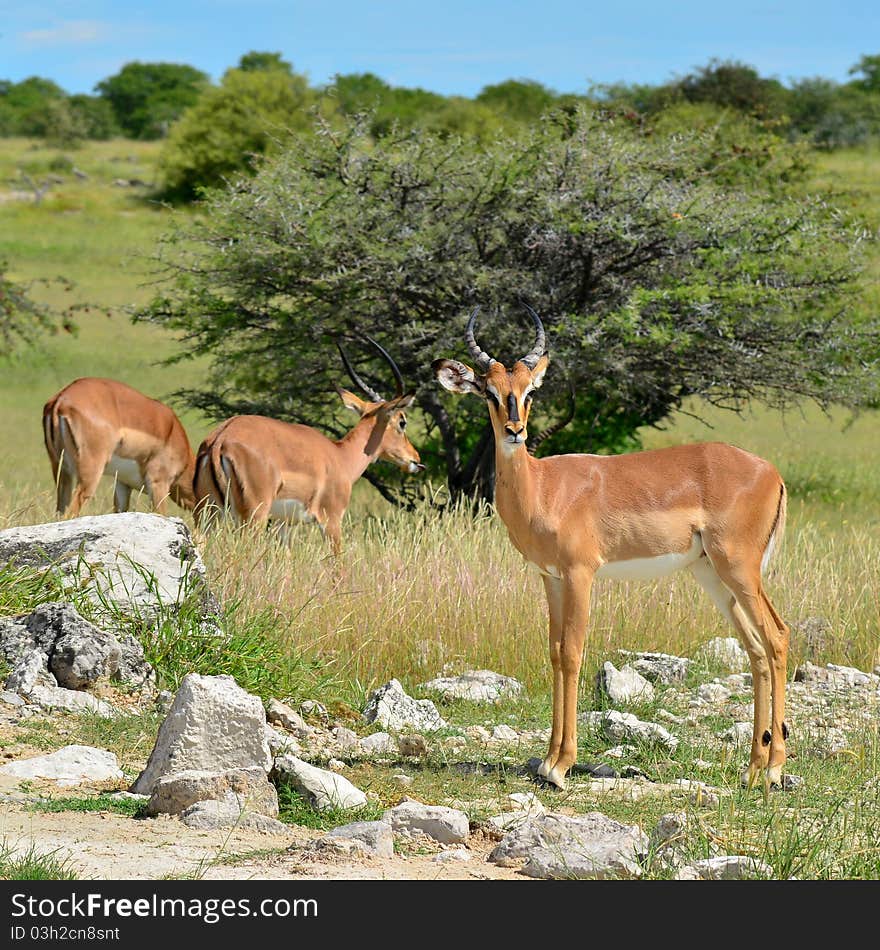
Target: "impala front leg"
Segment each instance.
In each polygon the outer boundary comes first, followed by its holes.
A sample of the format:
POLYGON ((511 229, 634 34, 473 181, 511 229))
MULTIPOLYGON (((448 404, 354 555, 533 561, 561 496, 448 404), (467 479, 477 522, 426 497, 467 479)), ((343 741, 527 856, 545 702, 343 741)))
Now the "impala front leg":
MULTIPOLYGON (((558 755, 546 777, 548 781, 561 789, 565 787, 565 775, 577 759, 577 706, 580 670, 589 619, 591 590, 594 571, 583 568, 576 568, 565 573, 562 579, 562 638, 560 656, 561 673, 562 739, 558 755)), ((554 711, 560 701, 554 694, 554 711)))
POLYGON ((563 734, 563 689, 562 660, 563 588, 561 579, 548 575, 542 576, 548 604, 549 618, 549 650, 552 669, 552 694, 553 702, 551 735, 549 749, 537 772, 539 777, 547 779, 559 755, 563 734))

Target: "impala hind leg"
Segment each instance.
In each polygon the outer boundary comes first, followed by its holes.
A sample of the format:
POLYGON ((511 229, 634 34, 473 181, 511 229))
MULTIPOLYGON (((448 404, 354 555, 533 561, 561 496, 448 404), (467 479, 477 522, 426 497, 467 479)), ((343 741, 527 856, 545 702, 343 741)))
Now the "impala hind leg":
POLYGON ((118 513, 129 511, 130 498, 132 489, 127 485, 117 480, 114 486, 114 511, 118 513))
MULTIPOLYGON (((546 780, 561 789, 565 788, 565 776, 577 758, 577 706, 580 673, 589 617, 593 573, 583 569, 567 572, 562 580, 562 633, 560 654, 562 705, 562 738, 558 755, 552 767, 547 773, 546 780)), ((559 685, 554 678, 554 710, 559 700, 555 694, 559 685)))
POLYGON ((735 630, 749 655, 753 686, 754 709, 753 730, 749 768, 744 779, 751 786, 767 765, 769 749, 765 740, 771 721, 771 685, 770 668, 763 641, 759 633, 751 627, 732 592, 724 583, 707 557, 703 557, 690 566, 691 573, 711 598, 722 615, 735 630))
POLYGON ((559 756, 563 733, 563 685, 562 662, 562 632, 563 614, 562 610, 563 594, 562 583, 560 579, 547 575, 542 575, 548 605, 549 619, 549 649, 552 672, 552 693, 553 703, 551 737, 547 754, 538 769, 537 776, 547 779, 559 756))
POLYGON ((75 482, 75 474, 66 467, 63 456, 61 460, 53 472, 53 476, 56 484, 56 511, 59 516, 63 516, 70 504, 75 482))
POLYGON ((93 498, 105 469, 106 461, 102 459, 98 461, 93 460, 85 461, 81 459, 77 473, 78 482, 74 492, 68 513, 70 517, 78 517, 85 504, 93 498))

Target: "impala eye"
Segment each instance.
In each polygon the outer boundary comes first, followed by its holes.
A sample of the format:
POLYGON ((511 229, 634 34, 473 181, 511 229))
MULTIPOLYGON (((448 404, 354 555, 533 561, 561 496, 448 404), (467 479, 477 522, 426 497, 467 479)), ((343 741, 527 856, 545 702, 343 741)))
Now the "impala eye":
POLYGON ((401 417, 399 424, 399 427, 400 431, 404 431, 406 428, 407 422, 405 418, 401 417))
POLYGON ((500 408, 500 401, 493 391, 486 389, 486 396, 496 408, 500 408))

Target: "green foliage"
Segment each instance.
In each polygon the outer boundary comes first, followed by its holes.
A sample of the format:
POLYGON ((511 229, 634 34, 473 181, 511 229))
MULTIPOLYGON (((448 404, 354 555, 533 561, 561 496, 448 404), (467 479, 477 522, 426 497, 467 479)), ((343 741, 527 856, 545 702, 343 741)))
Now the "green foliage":
POLYGON ((6 136, 19 135, 42 135, 45 114, 51 105, 63 102, 65 95, 64 90, 51 80, 34 76, 17 83, 0 82, 0 135, 6 136))
POLYGON ((204 189, 253 170, 255 157, 271 151, 288 139, 292 130, 307 128, 310 123, 309 108, 315 100, 304 76, 288 73, 281 69, 262 69, 246 71, 237 69, 227 71, 219 87, 209 89, 172 129, 162 153, 160 165, 166 197, 177 200, 191 200, 204 189))
POLYGON ((26 851, 18 851, 5 837, 0 843, 0 880, 76 880, 78 876, 71 866, 69 858, 58 856, 59 850, 46 852, 37 850, 36 844, 32 843, 26 851))
POLYGON ((849 74, 861 78, 855 79, 854 84, 863 91, 880 95, 880 55, 863 55, 857 63, 849 70, 849 74))
MULTIPOLYGON (((485 147, 420 131, 376 141, 355 121, 342 132, 325 124, 317 137, 303 137, 232 191, 211 195, 198 219, 169 238, 165 258, 170 284, 140 316, 183 332, 186 353, 212 358, 210 385, 187 399, 216 416, 253 411, 342 432, 335 385, 341 375, 331 347, 334 337, 367 333, 383 340, 399 363, 427 419, 419 450, 434 474, 444 470, 452 492, 491 494, 493 455, 484 406, 477 399, 442 400, 429 366, 435 357, 460 354, 465 310, 479 302, 485 309, 480 338, 487 349, 508 362, 532 346, 520 299, 531 303, 545 319, 553 365, 535 409, 533 432, 564 411, 569 378, 577 391, 577 414, 571 438, 581 450, 614 450, 633 445, 639 426, 660 425, 691 394, 736 409, 757 397, 779 407, 803 398, 859 404, 876 384, 877 318, 858 324, 844 307, 864 235, 831 206, 784 193, 803 165, 801 151, 743 122, 732 137, 725 127, 645 134, 638 122, 603 120, 578 111, 543 122, 539 128, 485 147)), ((561 435, 552 448, 569 445, 561 435)))
POLYGON ((322 830, 328 830, 353 821, 369 821, 380 820, 385 809, 377 803, 371 802, 356 810, 337 808, 318 811, 298 792, 286 785, 280 785, 278 789, 279 807, 279 819, 288 824, 322 830))
POLYGON ((0 260, 0 350, 0 360, 12 353, 19 344, 33 344, 41 334, 48 332, 55 333, 60 327, 69 332, 75 332, 75 327, 69 310, 63 315, 56 312, 51 308, 35 302, 30 293, 31 287, 14 282, 6 276, 7 266, 6 262, 0 260))
POLYGON ((540 83, 532 80, 509 80, 504 82, 484 87, 476 97, 476 102, 485 106, 495 112, 523 122, 535 123, 556 104, 557 95, 540 83))
POLYGON ((98 83, 94 89, 111 105, 118 126, 131 138, 152 139, 164 137, 173 121, 196 102, 210 82, 206 74, 188 65, 168 63, 143 63, 135 61, 127 64, 116 74, 98 83))
POLYGON ((279 70, 288 74, 293 74, 292 64, 283 59, 281 52, 265 52, 251 51, 240 58, 237 68, 244 71, 273 70, 279 70))
POLYGON ((713 58, 708 64, 685 76, 678 84, 682 96, 689 102, 708 102, 762 118, 777 118, 785 112, 786 90, 778 80, 761 77, 755 68, 737 61, 721 61, 713 58))
POLYGON ((42 813, 81 812, 109 812, 135 818, 146 817, 146 803, 136 798, 127 798, 105 793, 87 797, 64 797, 39 799, 30 806, 31 810, 42 813))
POLYGON ((121 129, 117 121, 112 107, 109 101, 101 97, 82 94, 74 94, 67 100, 69 108, 82 130, 83 137, 92 140, 106 140, 121 134, 121 129))

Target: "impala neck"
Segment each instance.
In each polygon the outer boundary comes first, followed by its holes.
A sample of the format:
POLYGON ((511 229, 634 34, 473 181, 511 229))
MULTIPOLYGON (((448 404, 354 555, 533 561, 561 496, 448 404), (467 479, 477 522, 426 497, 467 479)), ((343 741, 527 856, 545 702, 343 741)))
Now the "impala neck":
POLYGON ((383 421, 377 416, 369 416, 361 419, 342 439, 334 442, 340 454, 341 465, 349 476, 352 483, 360 477, 369 465, 377 459, 381 449, 383 421))
POLYGON ((533 514, 534 500, 533 484, 535 475, 534 470, 534 460, 528 453, 525 442, 515 446, 509 446, 496 440, 496 477, 495 496, 496 506, 501 517, 509 527, 512 520, 522 518, 529 520, 533 514))

